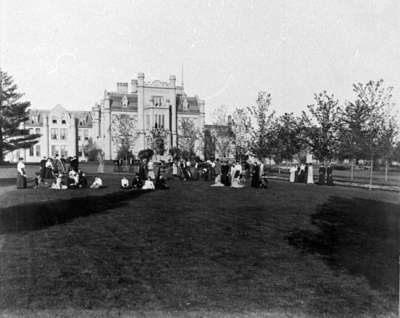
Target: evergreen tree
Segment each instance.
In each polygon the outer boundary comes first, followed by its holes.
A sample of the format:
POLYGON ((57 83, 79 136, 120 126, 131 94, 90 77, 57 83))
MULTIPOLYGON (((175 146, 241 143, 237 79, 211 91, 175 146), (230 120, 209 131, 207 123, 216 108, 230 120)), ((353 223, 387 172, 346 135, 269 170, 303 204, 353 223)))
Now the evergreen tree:
POLYGON ((37 134, 29 134, 29 132, 23 128, 23 124, 29 119, 29 111, 27 108, 30 106, 30 102, 21 102, 20 100, 24 94, 18 93, 17 86, 14 82, 13 78, 5 72, 0 69, 0 163, 3 162, 5 154, 17 149, 24 149, 32 147, 37 142, 37 138, 41 136, 37 134))

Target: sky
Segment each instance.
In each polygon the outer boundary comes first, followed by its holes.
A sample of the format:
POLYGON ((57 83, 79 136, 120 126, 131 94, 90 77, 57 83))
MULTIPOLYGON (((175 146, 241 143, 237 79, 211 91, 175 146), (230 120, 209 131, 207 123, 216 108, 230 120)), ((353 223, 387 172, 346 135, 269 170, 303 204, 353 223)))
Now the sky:
POLYGON ((354 98, 351 84, 383 78, 387 86, 394 86, 393 100, 399 110, 400 100, 400 0, 320 0, 266 1, 260 0, 212 1, 120 0, 116 1, 0 0, 0 67, 14 78, 25 98, 31 102, 32 108, 49 109, 58 104, 72 110, 88 110, 101 99, 105 90, 115 90, 117 82, 128 82, 144 71, 146 80, 168 80, 170 74, 176 74, 178 85, 182 80, 182 64, 185 91, 189 95, 197 94, 206 101, 206 120, 210 122, 210 114, 222 104, 229 112, 238 107, 254 105, 258 91, 268 91, 272 96, 272 107, 277 113, 292 112, 298 114, 313 102, 313 94, 325 90, 334 94, 343 103, 354 98))

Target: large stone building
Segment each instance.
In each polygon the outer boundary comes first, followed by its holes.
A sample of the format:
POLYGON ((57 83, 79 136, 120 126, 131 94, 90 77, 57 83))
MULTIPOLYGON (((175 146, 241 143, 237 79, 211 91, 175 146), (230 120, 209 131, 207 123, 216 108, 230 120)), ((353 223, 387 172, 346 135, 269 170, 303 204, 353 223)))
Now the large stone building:
POLYGON ((167 152, 170 148, 178 145, 180 122, 185 119, 190 119, 203 131, 205 114, 205 103, 198 96, 190 97, 186 95, 182 86, 176 86, 176 76, 171 75, 168 82, 157 81, 146 82, 143 73, 139 73, 137 79, 132 79, 130 89, 127 83, 117 83, 117 90, 113 92, 105 91, 103 99, 94 110, 93 124, 97 141, 105 153, 106 159, 111 159, 116 156, 118 149, 118 142, 116 142, 119 133, 118 120, 123 116, 129 116, 136 126, 135 133, 134 152, 136 153, 142 149, 154 147, 155 139, 162 139, 167 152))
POLYGON ((32 133, 38 133, 42 135, 37 144, 30 149, 21 149, 7 154, 5 160, 13 162, 17 161, 19 157, 24 157, 27 162, 38 162, 44 156, 54 156, 58 154, 65 157, 78 155, 81 160, 85 159, 84 147, 91 143, 103 150, 106 160, 115 159, 119 150, 118 139, 122 132, 129 134, 132 138, 132 152, 136 154, 141 150, 147 148, 152 148, 161 141, 167 153, 170 148, 178 145, 179 131, 182 121, 186 119, 192 120, 200 130, 204 130, 205 103, 198 96, 190 97, 185 94, 183 86, 176 86, 176 76, 171 75, 168 82, 156 81, 146 82, 143 73, 139 73, 137 79, 133 79, 129 88, 128 83, 117 83, 116 91, 105 91, 103 97, 99 103, 89 111, 70 111, 59 105, 50 110, 31 110, 30 119, 23 125, 32 133), (122 119, 130 123, 122 128, 120 124, 122 119), (121 131, 129 127, 129 132, 121 131))

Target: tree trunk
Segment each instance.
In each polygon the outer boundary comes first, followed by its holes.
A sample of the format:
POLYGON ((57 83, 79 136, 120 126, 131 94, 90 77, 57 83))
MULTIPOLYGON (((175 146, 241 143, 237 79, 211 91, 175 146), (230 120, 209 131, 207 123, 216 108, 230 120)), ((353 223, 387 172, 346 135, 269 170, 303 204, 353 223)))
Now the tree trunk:
POLYGON ((389 182, 388 181, 388 160, 386 160, 385 171, 385 183, 389 182))
POLYGON ((3 135, 1 125, 0 128, 0 164, 3 164, 4 159, 3 146, 3 135))
POLYGON ((352 160, 351 163, 351 173, 350 177, 351 181, 354 181, 354 160, 352 160))
POLYGON ((373 170, 373 160, 371 157, 370 168, 370 175, 369 190, 373 189, 372 188, 372 184, 373 170))

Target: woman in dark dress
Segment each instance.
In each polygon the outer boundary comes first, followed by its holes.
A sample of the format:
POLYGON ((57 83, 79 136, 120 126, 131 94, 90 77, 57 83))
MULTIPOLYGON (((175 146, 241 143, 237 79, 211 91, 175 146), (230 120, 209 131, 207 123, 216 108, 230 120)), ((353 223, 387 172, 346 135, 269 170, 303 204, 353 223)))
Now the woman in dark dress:
POLYGON ((324 185, 325 183, 325 174, 326 170, 324 166, 320 166, 319 170, 319 174, 318 185, 324 185))
POLYGON ((228 164, 227 163, 223 163, 221 166, 221 183, 225 185, 226 186, 230 186, 229 175, 228 177, 229 171, 230 169, 228 164))
POLYGON ((44 158, 40 161, 40 176, 42 180, 45 179, 46 173, 46 157, 42 157, 44 158))
POLYGON ((298 165, 295 172, 295 175, 294 182, 297 183, 299 182, 300 168, 298 165))
POLYGON ((333 176, 333 168, 329 165, 327 168, 327 184, 328 186, 332 186, 334 185, 333 176))
POLYGON ((253 168, 252 178, 252 182, 251 183, 252 187, 258 188, 260 185, 260 166, 256 163, 253 168))

